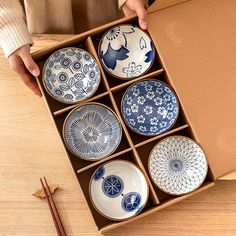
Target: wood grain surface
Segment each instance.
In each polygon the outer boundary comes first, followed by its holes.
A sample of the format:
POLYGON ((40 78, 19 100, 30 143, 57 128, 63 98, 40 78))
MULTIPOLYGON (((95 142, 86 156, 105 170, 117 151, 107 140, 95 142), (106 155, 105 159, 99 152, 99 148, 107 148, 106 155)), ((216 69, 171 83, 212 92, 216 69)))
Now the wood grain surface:
MULTIPOLYGON (((50 236, 57 234, 46 202, 31 195, 40 187, 39 177, 46 176, 49 182, 59 184, 60 188, 54 196, 68 235, 99 235, 90 215, 72 172, 55 129, 51 121, 45 105, 42 99, 35 96, 26 88, 14 72, 10 70, 8 63, 0 50, 0 178, 0 236, 50 236)), ((123 227, 115 230, 107 235, 139 235, 198 236, 202 235, 213 236, 236 236, 236 171, 222 178, 227 180, 217 181, 216 186, 175 205, 123 227)), ((37 50, 68 37, 68 35, 38 35, 33 37, 35 43, 31 50, 37 50)))

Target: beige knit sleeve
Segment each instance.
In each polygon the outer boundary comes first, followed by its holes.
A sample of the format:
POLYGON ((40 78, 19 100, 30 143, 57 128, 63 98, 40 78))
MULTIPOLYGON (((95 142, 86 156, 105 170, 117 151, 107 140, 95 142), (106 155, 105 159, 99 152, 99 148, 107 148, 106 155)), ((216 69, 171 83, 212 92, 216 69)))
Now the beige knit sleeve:
POLYGON ((0 0, 0 44, 3 50, 6 57, 7 57, 11 54, 17 49, 24 45, 29 44, 33 44, 33 42, 30 34, 27 28, 26 24, 24 20, 24 13, 21 5, 20 4, 19 0, 0 0))

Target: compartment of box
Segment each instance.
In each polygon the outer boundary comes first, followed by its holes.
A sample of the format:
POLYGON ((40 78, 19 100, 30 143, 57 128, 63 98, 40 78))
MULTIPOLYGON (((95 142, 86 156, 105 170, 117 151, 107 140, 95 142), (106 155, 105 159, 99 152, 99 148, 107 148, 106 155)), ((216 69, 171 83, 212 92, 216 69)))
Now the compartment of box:
MULTIPOLYGON (((45 54, 43 58, 39 61, 37 61, 37 63, 41 72, 40 76, 38 78, 40 83, 43 90, 44 96, 52 111, 53 112, 57 112, 55 111, 61 110, 71 105, 72 104, 66 104, 56 100, 56 99, 49 95, 45 88, 44 87, 42 80, 42 76, 44 64, 45 64, 47 59, 49 58, 51 54, 55 52, 56 50, 51 53, 45 54)), ((106 93, 107 91, 106 87, 105 86, 104 79, 101 72, 101 80, 98 88, 92 97, 77 103, 79 104, 89 99, 92 99, 93 101, 93 97, 98 97, 102 94, 106 93)), ((79 42, 76 44, 72 46, 75 47, 81 48, 87 51, 93 55, 93 51, 92 51, 87 38, 86 40, 82 42, 79 42)))
MULTIPOLYGON (((115 99, 117 106, 118 107, 121 114, 122 114, 121 109, 121 102, 124 94, 129 87, 131 85, 127 84, 127 86, 123 87, 123 86, 119 88, 119 86, 113 93, 113 95, 115 99)), ((162 134, 159 135, 163 136, 166 133, 172 132, 172 131, 177 129, 177 130, 181 127, 187 124, 185 120, 185 118, 182 111, 181 105, 180 103, 180 108, 178 117, 175 123, 172 128, 162 134)), ((150 136, 146 136, 138 134, 133 131, 126 125, 127 128, 130 136, 131 137, 134 144, 135 145, 137 145, 141 143, 146 141, 148 139, 153 138, 150 136)), ((166 78, 164 73, 161 73, 156 76, 152 76, 152 78, 157 79, 166 83, 167 83, 166 78)), ((140 77, 140 79, 138 81, 142 79, 140 77)))
MULTIPOLYGON (((152 150, 156 144, 164 138, 174 135, 180 135, 188 137, 194 140, 194 138, 192 134, 191 129, 190 127, 187 127, 183 129, 167 135, 164 137, 160 137, 159 139, 152 141, 148 142, 148 140, 144 145, 140 145, 140 146, 136 148, 140 158, 146 171, 151 179, 149 172, 148 167, 149 156, 152 150)), ((168 200, 180 197, 181 196, 177 196, 166 193, 161 190, 156 186, 152 180, 150 181, 152 182, 156 193, 160 202, 161 203, 168 200)), ((214 178, 212 174, 212 172, 209 165, 208 166, 208 172, 206 178, 203 183, 199 188, 207 183, 214 182, 214 178)))
MULTIPOLYGON (((82 191, 88 204, 90 210, 94 220, 98 228, 99 229, 100 229, 109 225, 115 225, 121 222, 118 222, 110 220, 103 216, 99 213, 97 211, 94 207, 90 199, 89 190, 89 185, 90 179, 95 170, 100 166, 96 166, 91 168, 77 174, 77 179, 80 185, 82 191)), ((126 160, 131 162, 138 166, 133 152, 131 151, 113 159, 114 160, 126 160)), ((138 214, 141 215, 154 206, 149 192, 149 197, 146 205, 143 210, 138 214)), ((124 222, 126 221, 121 221, 124 222)))
MULTIPOLYGON (((103 67, 104 68, 104 72, 108 82, 111 89, 114 87, 132 80, 134 79, 125 80, 127 79, 121 79, 117 78, 110 73, 103 67)), ((155 49, 155 59, 148 71, 143 75, 139 76, 138 77, 138 78, 143 76, 149 73, 162 69, 162 67, 160 66, 158 54, 157 53, 155 49)), ((99 57, 98 53, 98 49, 100 40, 107 29, 106 30, 98 33, 92 36, 93 43, 98 56, 99 57)), ((126 24, 131 24, 135 25, 139 27, 138 21, 135 19, 126 22, 126 24)), ((147 32, 146 32, 147 34, 149 33, 147 32)), ((102 65, 102 62, 101 63, 102 65)))
MULTIPOLYGON (((71 160, 72 162, 76 161, 76 170, 80 169, 87 166, 88 165, 92 164, 91 161, 87 161, 80 158, 74 155, 70 151, 66 146, 64 141, 62 132, 64 121, 69 113, 70 111, 71 110, 67 111, 66 111, 55 117, 54 121, 55 123, 59 134, 67 152, 68 156, 71 160)), ((129 144, 122 128, 122 138, 120 143, 117 149, 111 154, 108 156, 113 155, 122 152, 125 150, 130 148, 129 144)), ((103 97, 94 101, 94 102, 104 104, 113 110, 112 107, 109 97, 110 96, 106 96, 104 97, 103 97)))

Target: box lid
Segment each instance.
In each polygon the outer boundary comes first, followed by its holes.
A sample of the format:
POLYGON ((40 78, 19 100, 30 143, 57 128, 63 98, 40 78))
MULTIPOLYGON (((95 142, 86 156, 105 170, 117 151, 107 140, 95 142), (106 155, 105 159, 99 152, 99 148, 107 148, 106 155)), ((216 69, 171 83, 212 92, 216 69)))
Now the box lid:
MULTIPOLYGON (((157 2, 151 7, 153 7, 149 13, 149 32, 156 46, 171 83, 175 89, 194 135, 205 151, 210 165, 214 175, 217 178, 236 169, 236 124, 235 120, 236 114, 236 22, 236 0, 191 0, 186 2, 159 10, 155 12, 154 9, 159 9, 157 2)), ((159 0, 159 5, 166 0, 159 0)))

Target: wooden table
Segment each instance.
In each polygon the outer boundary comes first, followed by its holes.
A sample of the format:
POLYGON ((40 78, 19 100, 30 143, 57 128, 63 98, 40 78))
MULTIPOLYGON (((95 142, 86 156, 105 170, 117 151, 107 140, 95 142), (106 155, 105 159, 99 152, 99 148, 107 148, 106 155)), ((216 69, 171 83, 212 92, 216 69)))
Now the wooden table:
MULTIPOLYGON (((83 197, 78 188, 70 167, 55 129, 51 121, 43 100, 35 96, 30 92, 10 69, 7 61, 0 51, 0 146, 0 236, 19 236, 51 236, 56 234, 46 201, 32 196, 33 192, 40 187, 39 177, 46 176, 51 182, 60 184, 60 190, 54 195, 68 235, 99 235, 85 204, 83 197)), ((197 235, 218 236, 236 236, 236 180, 216 182, 216 187, 194 196, 189 199, 133 223, 128 226, 116 230, 109 235, 145 235, 192 236, 197 235)), ((36 50, 69 36, 55 35, 39 35, 34 37, 35 44, 31 50, 36 50)), ((236 179, 236 172, 224 177, 224 179, 236 179)))

